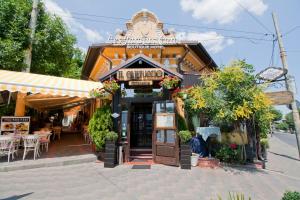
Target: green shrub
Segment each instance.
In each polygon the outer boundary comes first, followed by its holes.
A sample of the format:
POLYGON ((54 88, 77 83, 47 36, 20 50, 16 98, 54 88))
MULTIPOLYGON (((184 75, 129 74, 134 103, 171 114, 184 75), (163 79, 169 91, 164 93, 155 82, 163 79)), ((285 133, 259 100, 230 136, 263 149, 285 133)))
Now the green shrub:
POLYGON ((217 157, 220 161, 228 163, 242 163, 241 152, 241 147, 235 144, 230 144, 232 145, 223 145, 218 151, 217 149, 216 155, 216 159, 217 157))
POLYGON ((88 128, 92 139, 96 146, 96 149, 99 150, 103 149, 103 148, 105 144, 106 135, 110 132, 111 129, 113 124, 111 114, 111 110, 109 106, 105 106, 101 108, 98 108, 94 113, 92 117, 89 122, 89 128, 88 128))
POLYGON ((300 200, 300 193, 296 191, 291 192, 293 191, 286 191, 283 196, 282 199, 283 200, 300 200))
POLYGON ((191 132, 187 130, 182 130, 184 131, 180 131, 178 134, 179 137, 182 143, 187 143, 191 140, 192 136, 191 132))
POLYGON ((106 132, 105 139, 108 141, 117 141, 118 137, 118 134, 116 132, 112 131, 111 131, 107 133, 106 132))

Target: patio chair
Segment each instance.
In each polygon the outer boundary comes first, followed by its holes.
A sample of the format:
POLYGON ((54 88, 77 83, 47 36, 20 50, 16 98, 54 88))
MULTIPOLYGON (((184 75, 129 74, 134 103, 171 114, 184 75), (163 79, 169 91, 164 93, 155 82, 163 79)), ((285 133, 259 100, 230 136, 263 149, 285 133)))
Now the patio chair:
POLYGON ((0 139, 0 156, 7 155, 8 157, 8 164, 10 161, 10 157, 11 155, 13 160, 14 158, 14 139, 12 137, 8 136, 1 136, 0 139))
POLYGON ((83 127, 83 133, 82 131, 84 139, 86 143, 90 143, 91 142, 90 139, 91 139, 88 131, 88 127, 86 126, 83 127))
POLYGON ((39 144, 40 146, 39 140, 39 136, 37 135, 25 135, 27 136, 23 136, 24 146, 23 160, 25 159, 26 155, 29 151, 33 151, 34 153, 34 159, 35 161, 37 154, 39 157, 39 144))
POLYGON ((54 140, 56 135, 57 135, 59 140, 60 140, 60 136, 62 131, 62 127, 56 126, 55 127, 54 126, 52 130, 53 132, 53 140, 54 140))
POLYGON ((46 152, 48 152, 48 148, 50 141, 50 136, 53 134, 49 133, 44 133, 46 134, 39 134, 40 140, 39 139, 40 145, 40 147, 43 148, 41 149, 46 148, 46 152))

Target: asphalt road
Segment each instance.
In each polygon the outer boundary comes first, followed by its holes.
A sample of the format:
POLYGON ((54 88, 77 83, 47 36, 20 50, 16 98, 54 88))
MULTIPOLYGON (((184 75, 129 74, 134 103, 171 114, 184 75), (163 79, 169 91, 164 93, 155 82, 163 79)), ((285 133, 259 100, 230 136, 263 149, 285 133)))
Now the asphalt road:
POLYGON ((293 147, 297 148, 297 145, 296 138, 295 134, 286 133, 276 132, 273 135, 273 137, 275 137, 282 141, 283 142, 287 144, 292 146, 293 147))

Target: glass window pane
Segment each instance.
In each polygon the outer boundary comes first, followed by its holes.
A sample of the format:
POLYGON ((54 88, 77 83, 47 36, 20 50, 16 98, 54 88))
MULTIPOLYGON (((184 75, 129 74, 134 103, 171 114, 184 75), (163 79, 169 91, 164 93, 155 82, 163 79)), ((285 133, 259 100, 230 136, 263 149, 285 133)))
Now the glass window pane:
POLYGON ((164 140, 164 130, 157 130, 157 134, 156 132, 157 136, 156 134, 157 138, 156 141, 158 142, 162 142, 163 144, 164 140))
POLYGON ((174 113, 174 103, 166 103, 166 112, 170 113, 174 113))
POLYGON ((175 131, 173 130, 166 130, 166 142, 169 143, 175 143, 175 136, 176 138, 175 131))
POLYGON ((164 113, 165 111, 165 104, 163 103, 156 103, 156 112, 159 113, 164 113))

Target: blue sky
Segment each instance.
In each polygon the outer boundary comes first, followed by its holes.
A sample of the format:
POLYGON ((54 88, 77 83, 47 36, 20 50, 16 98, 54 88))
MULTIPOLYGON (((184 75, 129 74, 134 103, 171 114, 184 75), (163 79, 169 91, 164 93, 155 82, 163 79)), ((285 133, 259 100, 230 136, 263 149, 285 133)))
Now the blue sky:
MULTIPOLYGON (((254 65, 257 72, 269 66, 272 49, 272 41, 263 41, 235 38, 238 37, 259 38, 271 40, 272 36, 264 36, 263 33, 275 33, 271 13, 273 10, 277 14, 279 21, 281 30, 283 34, 295 27, 300 25, 300 0, 192 0, 121 0, 44 0, 48 11, 56 14, 62 17, 71 30, 76 35, 78 42, 78 46, 84 50, 91 44, 96 43, 105 42, 110 34, 114 34, 117 29, 125 30, 125 24, 126 20, 103 18, 85 15, 85 14, 124 18, 131 18, 133 14, 142 9, 147 9, 155 13, 161 21, 174 24, 179 24, 210 27, 221 29, 231 29, 262 33, 263 34, 247 34, 231 31, 225 31, 202 28, 193 28, 181 26, 164 25, 168 29, 173 29, 183 37, 189 39, 198 40, 203 43, 218 65, 224 65, 235 59, 246 59, 247 62, 254 65), (266 28, 262 27, 255 19, 259 20, 266 28)), ((294 76, 296 80, 296 84, 300 87, 300 68, 298 59, 300 56, 300 41, 298 37, 300 34, 300 27, 288 34, 283 38, 285 47, 288 55, 288 61, 290 74, 294 76)), ((276 43, 274 54, 274 65, 280 67, 281 63, 277 44, 276 43)), ((296 96, 300 99, 299 92, 296 96)))

